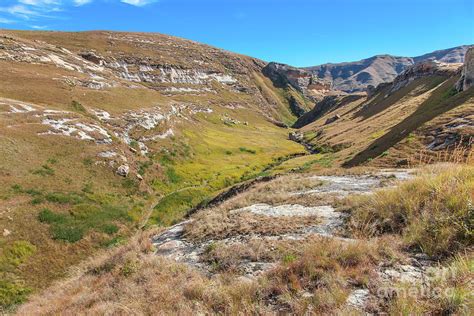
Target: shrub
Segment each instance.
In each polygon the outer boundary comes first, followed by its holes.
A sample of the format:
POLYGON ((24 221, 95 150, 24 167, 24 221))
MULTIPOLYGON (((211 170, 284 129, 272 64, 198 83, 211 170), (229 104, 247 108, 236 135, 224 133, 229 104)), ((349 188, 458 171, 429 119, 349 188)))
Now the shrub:
POLYGON ((245 148, 247 147, 240 147, 239 150, 244 153, 256 154, 256 150, 245 148))
POLYGON ((83 105, 77 101, 73 100, 71 103, 71 106, 73 110, 77 112, 86 113, 87 111, 83 105))
POLYGON ((19 240, 4 248, 2 255, 0 258, 0 266, 1 270, 8 270, 14 268, 18 266, 24 262, 36 251, 36 247, 29 242, 24 240, 19 240))
POLYGON ((23 303, 26 299, 28 295, 31 291, 31 289, 18 282, 11 281, 4 279, 0 279, 0 307, 7 308, 11 307, 11 306, 23 303))
POLYGON ((77 226, 76 226, 57 225, 53 226, 51 231, 54 239, 66 241, 72 243, 76 242, 82 239, 84 235, 85 231, 84 228, 77 226))
POLYGON ((33 174, 43 176, 51 176, 55 174, 54 170, 52 168, 45 164, 46 165, 42 165, 41 168, 36 170, 32 171, 33 174))
POLYGON ((84 198, 75 193, 71 193, 51 192, 53 193, 48 193, 45 195, 45 199, 49 202, 61 204, 77 204, 83 202, 84 198))

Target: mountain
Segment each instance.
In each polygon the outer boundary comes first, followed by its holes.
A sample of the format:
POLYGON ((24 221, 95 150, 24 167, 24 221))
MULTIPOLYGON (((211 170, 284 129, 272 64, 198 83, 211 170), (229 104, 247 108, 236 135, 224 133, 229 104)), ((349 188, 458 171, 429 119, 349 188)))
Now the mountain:
POLYGON ((331 83, 334 90, 339 90, 347 92, 363 91, 370 85, 376 87, 379 83, 390 82, 399 74, 411 65, 425 61, 432 60, 447 63, 463 63, 465 54, 470 45, 462 46, 441 50, 415 57, 401 57, 389 55, 380 55, 354 62, 347 62, 334 64, 330 63, 317 66, 304 68, 306 70, 311 72, 321 79, 331 83))

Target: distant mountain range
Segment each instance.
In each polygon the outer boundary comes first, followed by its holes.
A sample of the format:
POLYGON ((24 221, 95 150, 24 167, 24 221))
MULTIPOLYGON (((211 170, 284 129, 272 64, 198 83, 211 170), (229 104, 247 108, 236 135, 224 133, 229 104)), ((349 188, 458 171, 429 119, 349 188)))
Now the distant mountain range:
POLYGON ((335 63, 329 63, 317 66, 303 68, 311 72, 317 77, 331 84, 333 90, 341 90, 347 92, 363 91, 370 85, 376 86, 381 83, 386 82, 390 82, 399 74, 413 64, 431 60, 447 63, 463 63, 465 54, 467 50, 471 45, 465 45, 436 51, 415 57, 404 57, 388 55, 379 55, 358 61, 353 62, 335 63))

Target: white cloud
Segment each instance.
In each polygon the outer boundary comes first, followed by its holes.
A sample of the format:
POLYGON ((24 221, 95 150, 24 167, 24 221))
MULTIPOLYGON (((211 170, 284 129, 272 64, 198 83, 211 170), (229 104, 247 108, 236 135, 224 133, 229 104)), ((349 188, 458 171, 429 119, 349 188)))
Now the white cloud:
POLYGON ((131 4, 129 5, 138 6, 144 6, 151 3, 158 1, 156 0, 121 0, 122 3, 131 4))
POLYGON ((93 1, 94 0, 74 0, 74 4, 77 6, 81 6, 89 3, 93 1))
POLYGON ((36 6, 40 7, 43 6, 52 5, 56 5, 60 4, 60 2, 56 0, 20 0, 17 2, 27 5, 36 6))
MULTIPOLYGON (((11 0, 10 5, 2 6, 0 3, 0 13, 4 13, 0 23, 4 24, 8 23, 6 21, 22 19, 20 20, 39 21, 45 18, 50 19, 57 19, 62 17, 57 13, 68 11, 75 7, 79 7, 96 1, 100 1, 106 3, 114 2, 117 3, 123 3, 139 7, 158 2, 160 0, 11 0)), ((4 0, 0 0, 1 3, 4 0)))

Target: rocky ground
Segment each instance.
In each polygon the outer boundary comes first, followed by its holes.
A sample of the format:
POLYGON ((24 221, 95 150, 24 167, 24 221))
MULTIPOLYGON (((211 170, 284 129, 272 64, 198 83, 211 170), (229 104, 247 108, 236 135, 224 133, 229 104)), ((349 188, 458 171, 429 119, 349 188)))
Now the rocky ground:
MULTIPOLYGON (((210 211, 200 211, 187 220, 177 224, 153 238, 153 243, 156 248, 156 254, 188 265, 211 277, 215 277, 223 271, 215 266, 215 261, 209 260, 209 253, 218 247, 232 251, 241 252, 246 248, 255 249, 255 244, 266 249, 275 249, 284 244, 294 247, 312 238, 327 238, 346 243, 356 242, 356 239, 348 238, 344 224, 350 215, 342 211, 340 201, 345 198, 361 194, 371 194, 377 189, 394 185, 412 177, 414 170, 382 170, 372 174, 327 176, 306 176, 298 180, 302 182, 307 181, 303 188, 296 189, 290 184, 288 192, 280 192, 280 199, 273 205, 269 203, 254 203, 251 193, 244 193, 226 202, 219 208, 214 208, 214 212, 225 212, 225 218, 221 223, 224 227, 222 231, 215 227, 195 228, 212 224, 210 211), (246 221, 253 229, 249 230, 228 223, 229 218, 233 222, 246 221), (246 205, 242 207, 233 208, 232 205, 246 205)), ((419 255, 410 258, 402 264, 380 263, 376 272, 381 282, 389 284, 396 281, 413 282, 424 281, 434 263, 419 255)), ((254 279, 278 265, 270 256, 246 253, 230 264, 242 279, 254 279)), ((352 308, 364 309, 370 300, 377 300, 377 293, 372 293, 370 289, 355 287, 345 303, 352 308)), ((259 188, 251 188, 250 191, 272 190, 273 185, 270 181, 259 188)))

